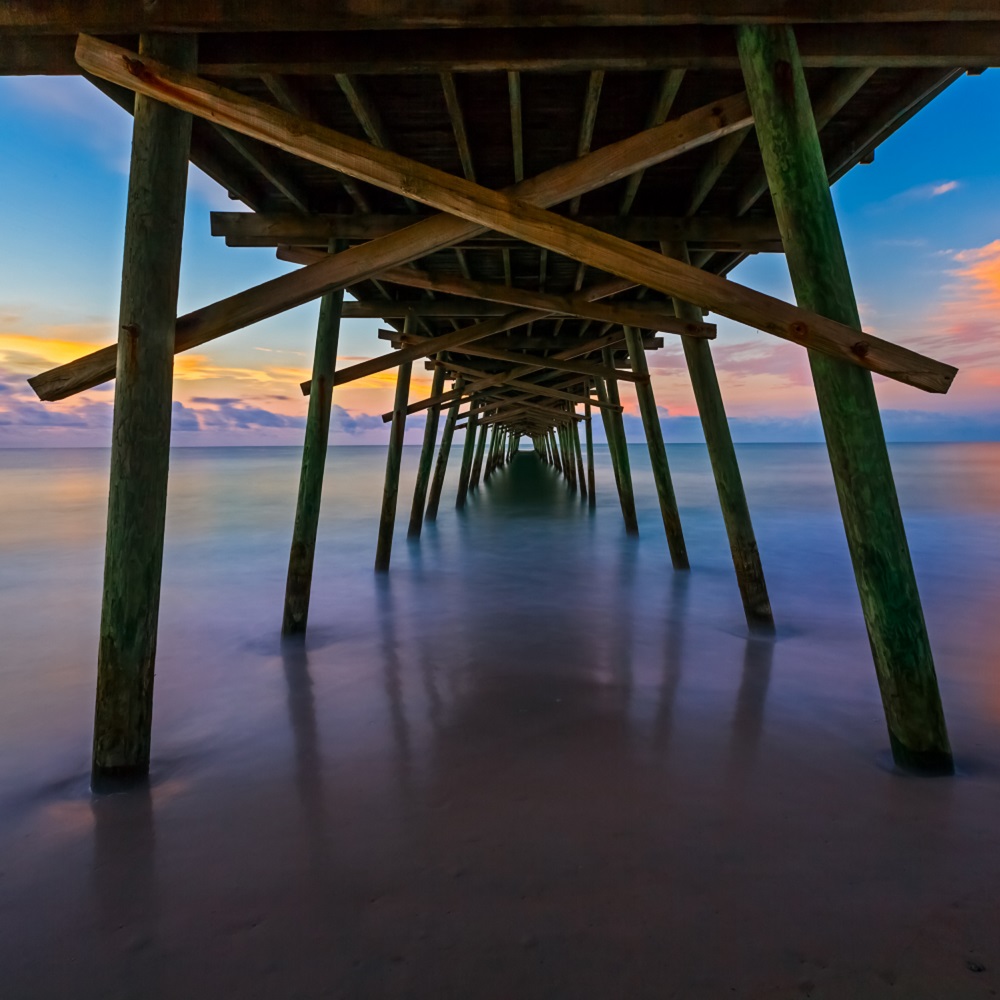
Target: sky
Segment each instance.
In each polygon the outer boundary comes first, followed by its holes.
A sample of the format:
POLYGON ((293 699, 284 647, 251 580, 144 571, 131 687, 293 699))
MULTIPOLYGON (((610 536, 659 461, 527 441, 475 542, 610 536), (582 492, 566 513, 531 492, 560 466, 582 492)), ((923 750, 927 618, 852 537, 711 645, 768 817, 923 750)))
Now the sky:
MULTIPOLYGON (((1000 136, 984 122, 984 110, 1000 107, 1000 70, 962 78, 879 148, 873 164, 856 167, 834 187, 834 196, 865 330, 957 366, 960 371, 948 395, 931 394, 875 376, 887 437, 894 441, 1000 440, 1000 136)), ((131 118, 81 78, 0 78, 0 411, 0 447, 107 446, 110 442, 113 382, 58 403, 39 403, 24 379, 115 340, 131 128, 131 118)), ((173 439, 175 445, 301 444, 306 406, 297 384, 308 377, 318 304, 310 303, 176 358, 173 439)), ((734 437, 741 442, 822 441, 805 350, 713 315, 720 329, 713 352, 734 437)), ((178 311, 179 315, 292 269, 266 248, 229 248, 209 234, 209 211, 238 209, 222 189, 192 166, 190 173, 178 311)), ((380 414, 391 408, 395 373, 390 371, 336 390, 331 435, 334 444, 376 444, 388 439, 380 414)), ((666 335, 666 347, 648 356, 667 442, 703 440, 679 342, 666 335)), ((730 277, 746 285, 793 302, 783 255, 761 255, 746 260, 730 277)), ((344 320, 338 365, 386 352, 375 320, 344 320)), ((643 440, 636 402, 628 384, 621 384, 629 440, 643 440)), ((427 396, 431 374, 415 364, 410 400, 427 396)), ((407 443, 419 443, 422 419, 408 421, 407 443)))

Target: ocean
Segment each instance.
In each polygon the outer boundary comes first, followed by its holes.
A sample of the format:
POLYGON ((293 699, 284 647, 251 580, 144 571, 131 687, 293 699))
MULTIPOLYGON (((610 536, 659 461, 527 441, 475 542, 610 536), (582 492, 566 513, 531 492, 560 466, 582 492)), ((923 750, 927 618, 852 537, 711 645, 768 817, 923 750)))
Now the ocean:
POLYGON ((278 636, 300 455, 292 448, 175 449, 172 456, 149 790, 95 798, 88 787, 109 454, 101 450, 0 451, 0 955, 4 997, 346 996, 986 996, 1000 986, 1000 850, 1000 444, 902 444, 890 449, 959 771, 953 779, 919 779, 893 774, 879 696, 825 450, 819 445, 741 445, 738 452, 778 630, 773 641, 748 636, 705 449, 695 444, 668 447, 692 571, 672 572, 645 449, 630 445, 641 537, 625 537, 606 448, 598 446, 596 510, 526 451, 454 510, 460 451, 455 448, 438 518, 415 543, 405 537, 418 448, 405 448, 391 573, 373 574, 385 449, 341 446, 330 450, 306 642, 278 636))

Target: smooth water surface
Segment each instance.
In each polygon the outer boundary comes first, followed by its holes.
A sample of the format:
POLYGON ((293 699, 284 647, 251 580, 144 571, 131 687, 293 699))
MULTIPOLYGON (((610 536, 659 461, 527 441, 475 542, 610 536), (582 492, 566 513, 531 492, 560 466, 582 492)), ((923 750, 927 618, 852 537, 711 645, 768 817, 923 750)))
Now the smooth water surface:
POLYGON ((0 997, 988 997, 1000 988, 1000 676, 1000 445, 897 445, 892 456, 960 772, 956 779, 915 779, 892 773, 879 697, 825 452, 818 446, 743 446, 739 453, 779 632, 773 641, 747 636, 706 454, 698 445, 669 450, 693 571, 672 573, 644 449, 631 447, 642 537, 624 536, 606 450, 598 449, 598 506, 593 510, 527 452, 454 510, 456 450, 438 520, 414 543, 404 537, 418 449, 406 449, 391 573, 372 573, 384 463, 382 448, 331 450, 307 640, 282 643, 278 634, 299 460, 294 448, 176 450, 172 463, 155 702, 153 775, 149 791, 92 798, 88 785, 108 458, 104 451, 0 452, 0 997))

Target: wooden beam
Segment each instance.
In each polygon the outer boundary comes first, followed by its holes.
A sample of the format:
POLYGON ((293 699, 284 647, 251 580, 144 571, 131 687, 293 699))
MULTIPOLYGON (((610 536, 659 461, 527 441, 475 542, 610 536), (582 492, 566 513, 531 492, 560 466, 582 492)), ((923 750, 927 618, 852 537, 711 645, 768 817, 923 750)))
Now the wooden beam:
POLYGON ((579 361, 562 361, 555 358, 537 357, 494 348, 485 347, 477 342, 465 348, 464 352, 475 356, 489 358, 509 362, 518 365, 533 365, 540 369, 548 369, 602 377, 614 376, 631 382, 644 381, 643 376, 621 369, 608 370, 602 365, 579 361))
MULTIPOLYGON (((290 213, 225 212, 213 211, 210 216, 212 235, 225 238, 229 246, 296 246, 325 248, 331 238, 357 242, 379 238, 425 220, 431 216, 360 214, 306 215, 290 213)), ((587 226, 632 242, 684 241, 694 245, 723 249, 754 243, 755 249, 782 250, 776 221, 772 219, 713 216, 685 217, 639 216, 579 216, 578 221, 587 226)), ((466 247, 512 246, 515 242, 510 236, 490 230, 481 232, 466 243, 466 247)))
POLYGON ((453 73, 444 71, 440 76, 446 104, 457 146, 464 175, 467 180, 474 182, 476 178, 471 153, 464 117, 459 99, 453 73))
POLYGON ((597 322, 607 322, 690 336, 700 336, 711 340, 716 334, 716 326, 706 323, 680 322, 663 308, 652 305, 595 302, 578 293, 571 296, 561 296, 441 275, 434 275, 409 267, 384 271, 380 276, 386 282, 501 303, 520 308, 545 310, 550 313, 591 319, 597 322))
MULTIPOLYGON (((590 72, 588 79, 588 84, 585 97, 577 146, 577 158, 581 157, 590 151, 605 74, 603 70, 597 69, 590 72)), ((571 216, 577 216, 582 196, 578 196, 569 203, 568 211, 571 216)))
POLYGON ((515 183, 522 181, 524 177, 522 102, 520 76, 517 71, 508 71, 508 89, 510 108, 512 143, 512 153, 514 177, 515 183))
MULTIPOLYGON (((276 73, 261 73, 264 83, 281 106, 291 114, 310 120, 318 120, 309 96, 300 83, 289 76, 276 73)), ((371 209, 366 196, 354 179, 335 171, 336 178, 361 213, 369 214, 371 209)), ((331 235, 330 239, 340 239, 341 237, 331 235)))
MULTIPOLYGON (((530 27, 510 29, 396 30, 327 31, 205 34, 200 40, 200 71, 213 78, 249 78, 268 75, 303 77, 498 72, 549 72, 711 70, 738 70, 738 58, 730 28, 687 24, 674 27, 530 27)), ((945 18, 935 22, 880 24, 798 24, 803 63, 808 67, 931 68, 988 67, 1000 65, 1000 23, 962 21, 945 18)), ((0 52, 0 75, 77 75, 80 71, 73 55, 81 22, 61 34, 6 33, 0 52)), ((118 44, 132 44, 129 36, 99 31, 118 44)))
MULTIPOLYGON (((871 377, 866 372, 812 352, 810 365, 882 698, 894 760, 902 767, 933 773, 952 773, 953 763, 931 650, 871 377)), ((861 326, 814 119, 809 112, 809 97, 791 29, 744 27, 737 34, 746 82, 757 112, 757 132, 779 224, 785 235, 789 270, 796 297, 810 306, 861 326)))
MULTIPOLYGON (((487 189, 317 125, 297 119, 244 96, 82 34, 76 51, 79 64, 94 74, 265 141, 318 164, 338 170, 481 225, 486 225, 554 252, 708 308, 738 322, 927 391, 946 392, 958 370, 837 322, 591 229, 522 200, 487 189)), ((747 124, 742 120, 730 132, 747 124)))
MULTIPOLYGON (((624 338, 624 333, 620 331, 590 341, 579 343, 556 354, 551 360, 569 360, 620 343, 624 338)), ((457 397, 458 389, 457 384, 455 389, 437 398, 432 397, 410 405, 407 412, 412 413, 457 397)), ((497 384, 496 380, 499 376, 489 376, 472 383, 465 391, 481 391, 497 384)), ((537 367, 531 362, 513 371, 515 377, 530 376, 537 367)), ((387 416, 383 415, 383 421, 387 416)))
MULTIPOLYGON (((484 302, 480 300, 412 300, 406 301, 384 300, 369 300, 344 303, 342 318, 404 318, 411 315, 416 318, 454 318, 473 317, 482 318, 505 315, 510 309, 501 304, 484 302)), ((402 334, 393 329, 393 339, 402 338, 402 334)))
MULTIPOLYGON (((353 247, 294 273, 281 276, 177 319, 176 351, 188 350, 306 302, 336 287, 349 286, 427 254, 462 241, 485 228, 447 215, 438 215, 360 247, 353 247)), ((546 172, 511 189, 518 197, 549 205, 626 176, 631 172, 664 161, 738 128, 747 112, 738 99, 698 109, 659 127, 602 148, 585 157, 546 172)), ((113 345, 28 379, 41 400, 59 400, 102 383, 114 376, 116 349, 113 345)))
POLYGON ((0 29, 46 33, 137 34, 144 31, 232 32, 339 31, 385 28, 483 28, 588 26, 604 28, 620 26, 661 26, 814 23, 879 23, 1000 20, 1000 9, 993 0, 841 0, 836 4, 817 5, 814 0, 757 0, 749 8, 745 0, 702 0, 695 9, 690 3, 672 0, 651 5, 647 0, 509 0, 501 5, 465 4, 442 5, 438 0, 411 0, 390 10, 376 0, 358 0, 333 6, 325 0, 300 0, 296 3, 276 4, 271 0, 242 0, 238 5, 200 0, 174 0, 169 6, 151 5, 145 0, 7 0, 0 10, 0 29))
MULTIPOLYGON (((653 128, 666 121, 685 74, 685 69, 667 69, 662 75, 656 101, 647 118, 646 127, 653 128)), ((620 206, 620 215, 627 216, 631 210, 645 171, 637 171, 628 178, 620 206)))

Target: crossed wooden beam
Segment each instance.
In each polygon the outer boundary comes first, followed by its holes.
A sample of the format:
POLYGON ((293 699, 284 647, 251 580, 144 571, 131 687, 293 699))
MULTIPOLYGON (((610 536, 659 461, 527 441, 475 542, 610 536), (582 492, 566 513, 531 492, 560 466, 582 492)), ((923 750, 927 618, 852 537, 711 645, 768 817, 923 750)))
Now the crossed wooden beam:
MULTIPOLYGON (((592 153, 502 191, 494 191, 337 132, 92 37, 81 34, 75 53, 80 67, 96 76, 352 177, 445 212, 333 255, 177 319, 175 351, 186 350, 320 296, 329 289, 359 282, 486 231, 499 232, 696 305, 762 331, 931 392, 947 392, 957 371, 954 367, 649 250, 545 209, 746 127, 753 122, 746 97, 741 93, 592 153)), ((40 399, 60 399, 109 380, 115 374, 116 344, 29 379, 40 399)), ((537 309, 502 316, 393 352, 364 375, 440 351, 449 336, 453 347, 551 314, 537 309)), ((702 323, 670 332, 706 335, 702 323)))

